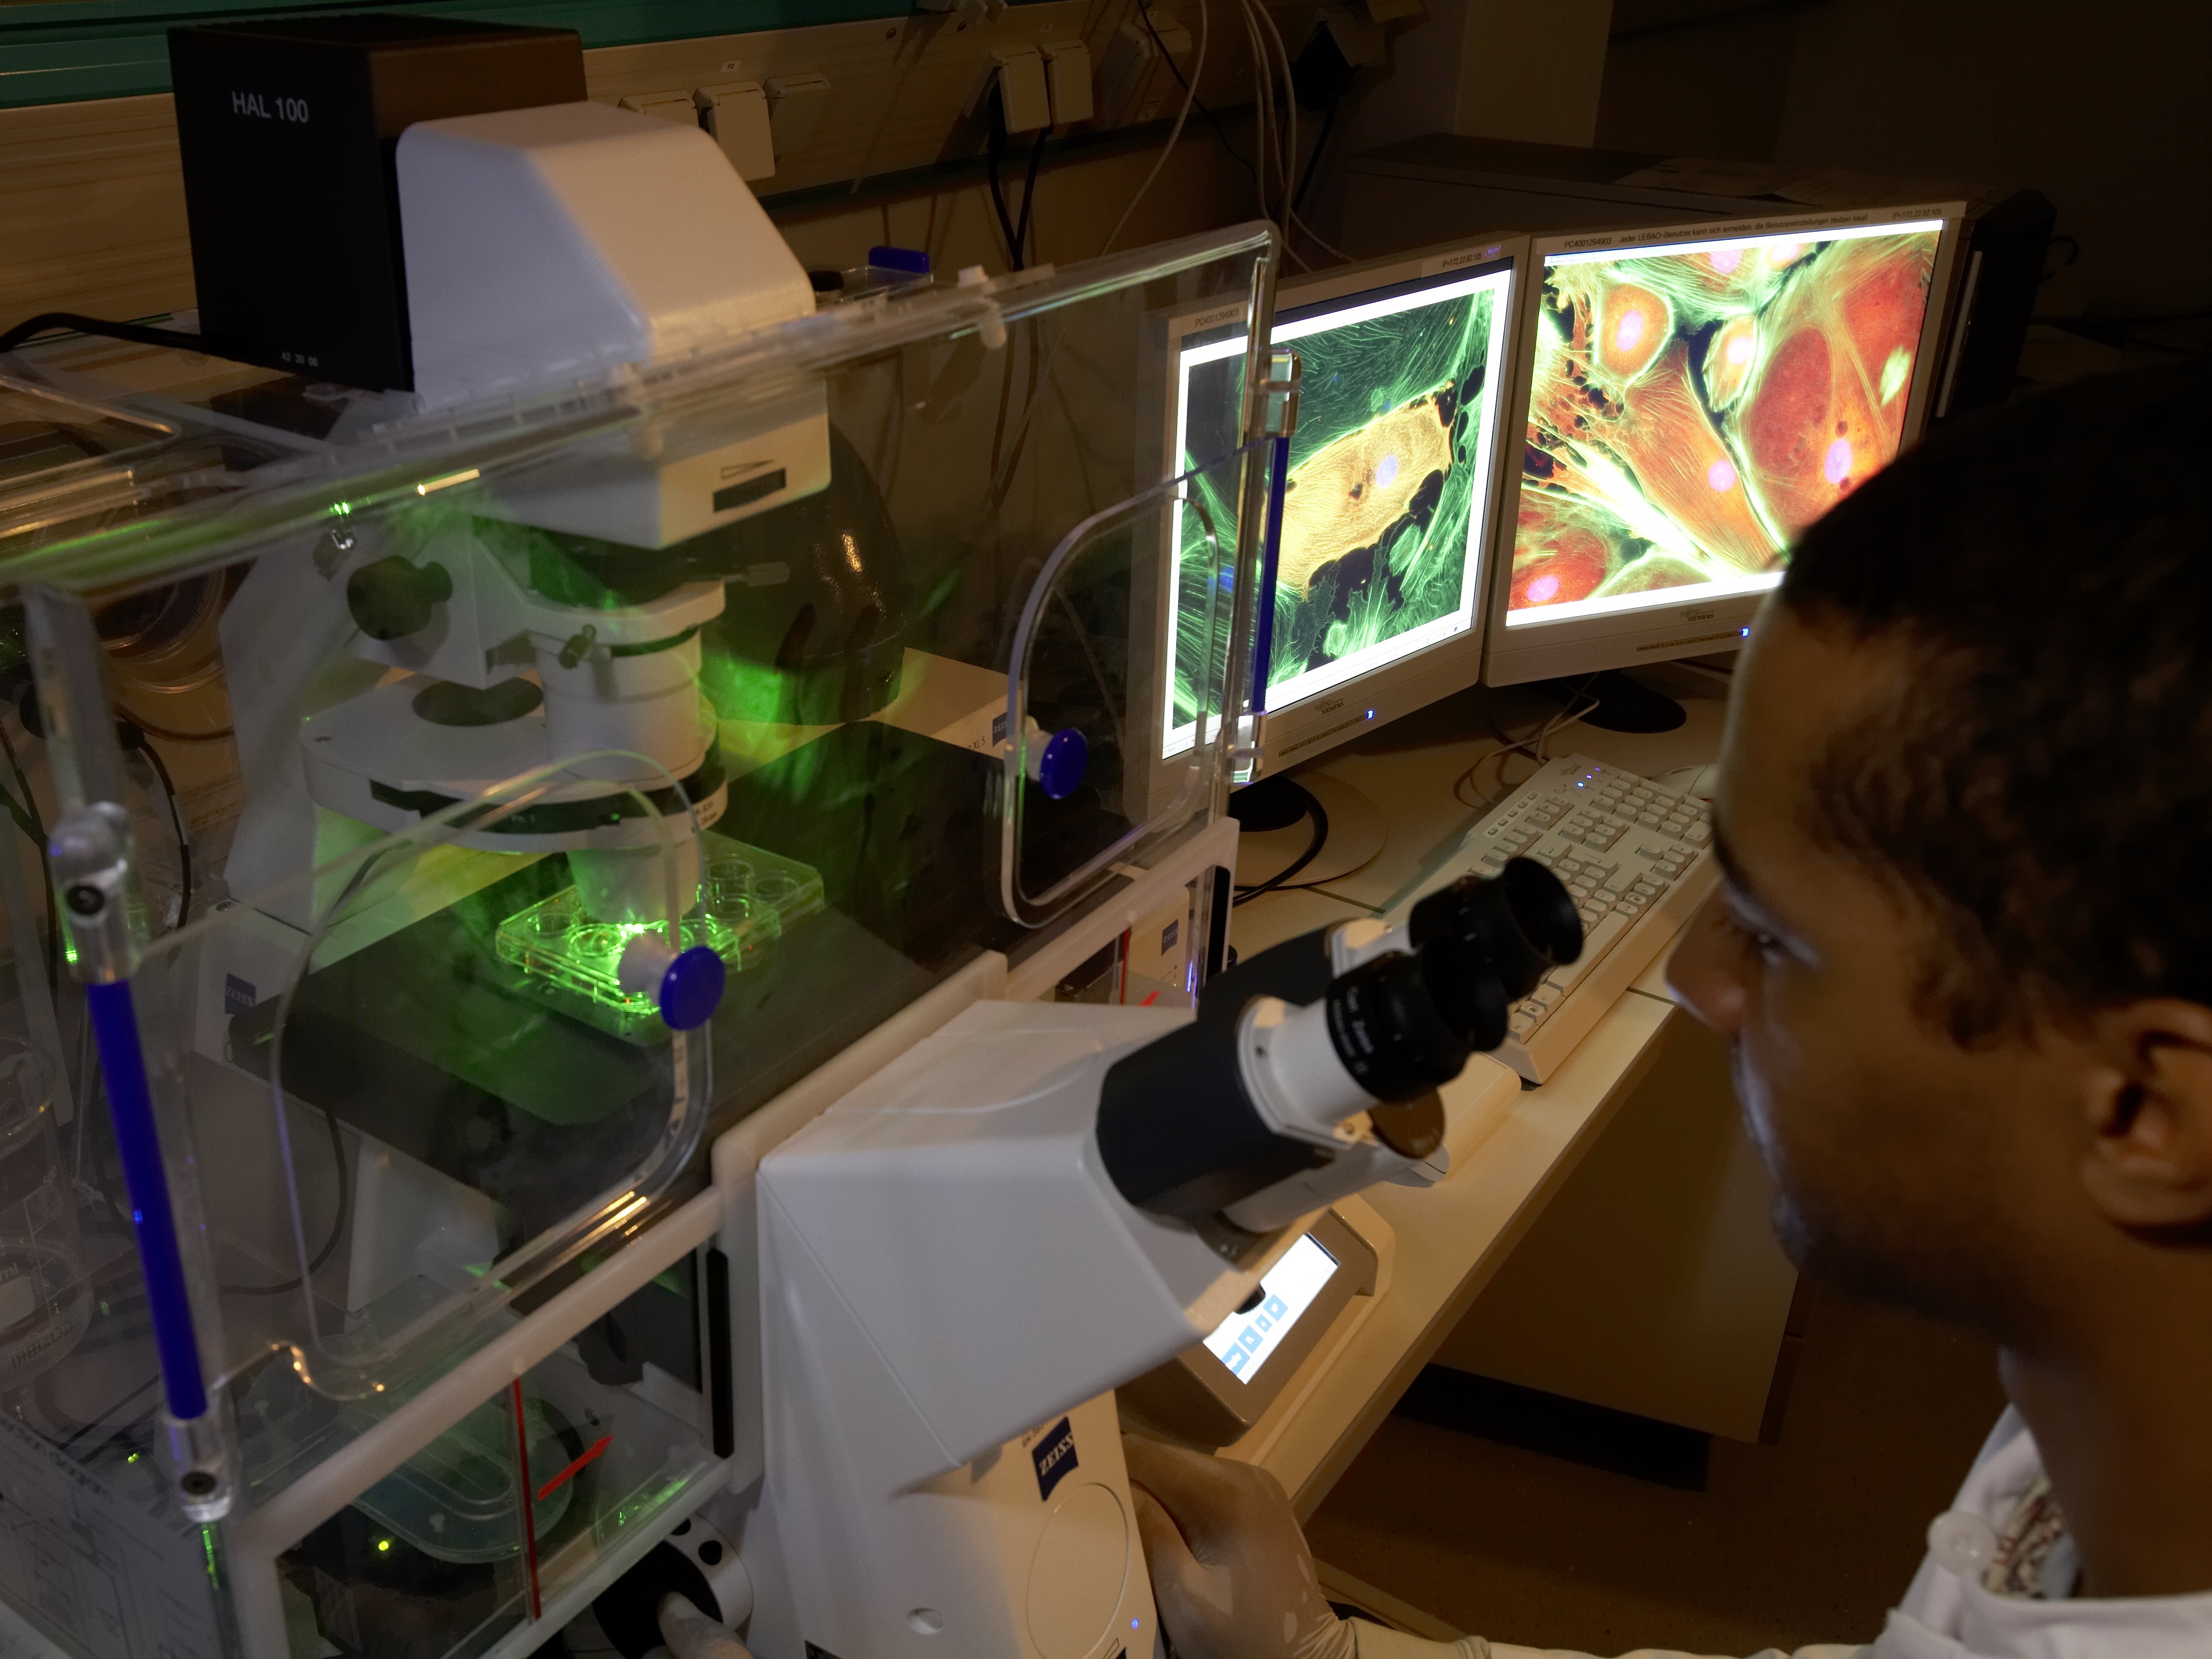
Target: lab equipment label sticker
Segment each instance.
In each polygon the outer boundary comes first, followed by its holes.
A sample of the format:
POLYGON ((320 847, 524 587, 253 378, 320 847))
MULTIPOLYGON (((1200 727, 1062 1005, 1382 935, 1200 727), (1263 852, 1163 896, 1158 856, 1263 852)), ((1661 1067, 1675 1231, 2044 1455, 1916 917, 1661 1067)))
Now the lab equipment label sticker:
POLYGON ((1061 1480, 1079 1466, 1070 1418, 1063 1417, 1055 1425, 1046 1432, 1031 1449, 1042 1500, 1048 1499, 1061 1480))

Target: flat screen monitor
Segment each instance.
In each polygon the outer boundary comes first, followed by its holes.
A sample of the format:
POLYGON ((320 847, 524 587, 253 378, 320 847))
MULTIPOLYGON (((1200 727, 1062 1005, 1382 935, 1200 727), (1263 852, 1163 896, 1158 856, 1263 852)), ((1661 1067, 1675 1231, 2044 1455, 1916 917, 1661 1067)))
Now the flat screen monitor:
POLYGON ((1925 416, 1962 206, 1960 203, 1596 232, 1534 241, 1512 406, 1525 441, 1502 499, 1483 678, 1493 685, 1571 675, 1733 649, 1746 635, 1761 595, 1778 583, 1795 538, 1917 436, 1925 416))
MULTIPOLYGON (((1271 341, 1300 353, 1302 393, 1285 477, 1279 532, 1268 550, 1255 641, 1267 671, 1255 677, 1255 777, 1276 771, 1474 682, 1480 668, 1481 619, 1503 438, 1499 392, 1510 373, 1523 241, 1492 238, 1333 270, 1279 288, 1271 341)), ((1243 334, 1200 315, 1170 324, 1171 453, 1187 465, 1235 447, 1243 398, 1243 334)), ((1162 739, 1170 753, 1189 742, 1191 710, 1170 694, 1162 739)), ((1196 544, 1193 516, 1185 513, 1176 531, 1178 566, 1196 544)))

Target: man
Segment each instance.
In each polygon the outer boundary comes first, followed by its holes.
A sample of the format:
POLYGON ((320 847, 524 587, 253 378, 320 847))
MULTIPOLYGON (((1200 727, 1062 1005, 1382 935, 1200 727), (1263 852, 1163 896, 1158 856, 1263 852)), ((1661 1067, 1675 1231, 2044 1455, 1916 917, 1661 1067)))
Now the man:
MULTIPOLYGON (((2212 822, 2212 425, 2200 374, 2164 373, 2080 384, 1933 436, 1809 531, 1741 658, 1725 738, 1716 816, 1724 887, 1690 927, 1669 969, 1680 1002, 1729 1040, 1747 1126, 1776 1180, 1776 1231, 1813 1280, 1961 1324, 1995 1339, 2011 1404, 1868 1659, 2165 1659, 2212 1655, 2212 885, 2199 872, 2212 822)), ((1257 1473, 1134 1441, 1130 1462, 1164 1624, 1185 1659, 1383 1659, 1526 1654, 1470 1637, 1455 1647, 1424 1643, 1328 1612, 1281 1491, 1257 1473)))

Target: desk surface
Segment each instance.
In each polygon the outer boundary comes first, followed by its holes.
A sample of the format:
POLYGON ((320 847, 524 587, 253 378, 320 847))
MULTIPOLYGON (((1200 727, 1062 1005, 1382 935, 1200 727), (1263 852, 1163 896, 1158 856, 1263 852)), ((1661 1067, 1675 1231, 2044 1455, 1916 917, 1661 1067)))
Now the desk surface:
MULTIPOLYGON (((1395 1236, 1390 1285, 1359 1321, 1316 1353, 1305 1377, 1224 1455, 1267 1466, 1294 1495, 1301 1515, 1312 1512, 1656 1058, 1659 1037, 1674 1012, 1660 977, 1665 951, 1543 1087, 1522 1090, 1464 1163, 1435 1188, 1373 1188, 1359 1200, 1395 1236)), ((1265 894, 1234 910, 1230 942, 1246 954, 1319 927, 1389 910, 1447 860, 1482 813, 1468 801, 1510 793, 1491 758, 1503 747, 1492 725, 1517 738, 1536 731, 1558 708, 1531 691, 1474 688, 1394 723, 1293 772, 1322 771, 1368 793, 1389 823, 1389 841, 1369 864, 1320 888, 1265 894), (1462 799, 1453 791, 1476 768, 1462 799)), ((1552 755, 1578 753, 1647 776, 1717 758, 1726 686, 1718 678, 1660 665, 1638 675, 1684 703, 1688 720, 1671 733, 1621 734, 1573 725, 1551 738, 1552 755)), ((1516 782, 1531 770, 1524 760, 1504 775, 1516 782)))

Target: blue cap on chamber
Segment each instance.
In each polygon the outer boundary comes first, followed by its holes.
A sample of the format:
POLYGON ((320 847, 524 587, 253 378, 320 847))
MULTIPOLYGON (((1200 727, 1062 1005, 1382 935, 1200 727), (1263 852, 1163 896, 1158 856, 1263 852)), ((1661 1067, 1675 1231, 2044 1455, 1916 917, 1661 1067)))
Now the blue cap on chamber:
POLYGON ((1044 793, 1052 799, 1065 799, 1080 786, 1087 769, 1088 744, 1079 730, 1070 726, 1055 732, 1046 743, 1038 760, 1036 780, 1044 793))
POLYGON ((720 956, 709 946, 699 945, 681 951, 668 966, 659 986, 659 1004, 663 1021, 674 1030, 690 1030, 705 1024, 717 1008, 726 988, 726 969, 720 956))

